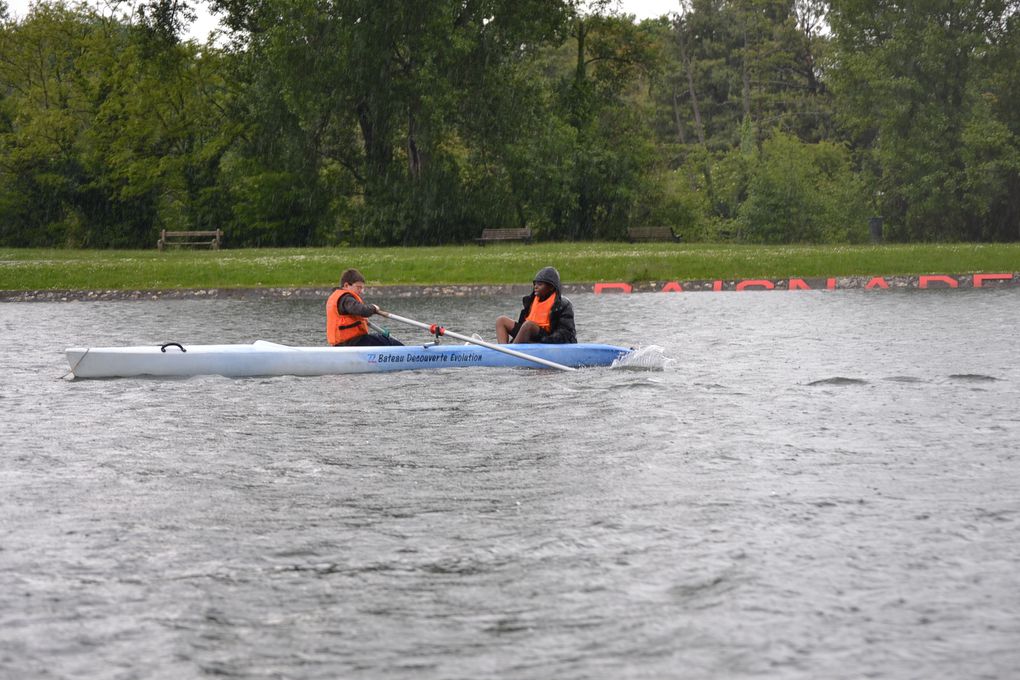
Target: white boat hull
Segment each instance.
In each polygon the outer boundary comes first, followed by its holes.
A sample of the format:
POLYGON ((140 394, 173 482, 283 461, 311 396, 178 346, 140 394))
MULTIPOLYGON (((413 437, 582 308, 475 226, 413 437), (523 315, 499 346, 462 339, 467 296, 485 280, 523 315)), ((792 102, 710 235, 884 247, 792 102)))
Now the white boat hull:
MULTIPOLYGON (((118 377, 220 375, 231 377, 275 376, 310 376, 466 367, 504 367, 543 368, 540 364, 495 350, 473 345, 440 345, 368 347, 295 347, 257 340, 253 344, 218 345, 179 345, 93 348, 68 348, 66 354, 71 371, 76 378, 114 378, 118 377)), ((513 346, 512 350, 574 368, 607 366, 630 353, 629 349, 603 344, 523 344, 513 346)))

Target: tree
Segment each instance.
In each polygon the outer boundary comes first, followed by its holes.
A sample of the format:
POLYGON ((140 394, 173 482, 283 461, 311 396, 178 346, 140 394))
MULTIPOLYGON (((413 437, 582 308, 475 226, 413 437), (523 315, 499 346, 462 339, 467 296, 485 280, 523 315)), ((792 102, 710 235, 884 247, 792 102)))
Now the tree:
POLYGON ((0 132, 0 205, 4 207, 5 219, 0 220, 0 240, 11 245, 46 245, 54 239, 74 243, 79 239, 81 216, 76 204, 80 187, 88 181, 74 149, 81 122, 75 105, 81 98, 75 86, 75 61, 87 31, 65 12, 40 6, 22 26, 7 24, 0 33, 0 81, 5 84, 3 126, 0 132))
POLYGON ((0 81, 7 84, 0 135, 0 203, 6 219, 0 220, 0 241, 13 245, 62 245, 104 247, 151 246, 161 227, 188 228, 217 216, 217 201, 208 200, 208 187, 215 184, 219 159, 229 142, 229 125, 222 125, 222 81, 218 79, 218 61, 210 55, 200 56, 196 46, 155 43, 143 28, 81 8, 71 11, 60 5, 37 5, 21 24, 5 26, 0 35, 0 81))
POLYGON ((1015 100, 1015 88, 1008 76, 1016 76, 1018 20, 1016 4, 1005 0, 948 0, 893 2, 886 0, 833 0, 831 22, 837 40, 832 73, 842 120, 861 152, 862 164, 873 176, 876 208, 884 214, 892 237, 904 240, 948 240, 1020 237, 1020 198, 1016 191, 1020 177, 1017 161, 1020 141, 1016 110, 1000 103, 1015 100))
MULTIPOLYGON (((472 3, 436 0, 409 3, 398 0, 345 0, 324 6, 315 2, 218 0, 215 5, 226 13, 226 23, 234 29, 249 96, 246 114, 253 123, 249 152, 263 150, 260 163, 274 165, 286 157, 285 172, 305 178, 307 196, 317 195, 324 168, 330 167, 349 190, 344 206, 339 206, 337 239, 412 244, 462 238, 479 223, 462 199, 464 172, 463 128, 471 126, 461 112, 492 92, 492 75, 558 31, 565 16, 562 4, 537 1, 486 0, 472 3), (290 134, 290 155, 271 148, 281 129, 290 134)), ((512 85, 516 80, 504 76, 496 81, 512 85)))
POLYGON ((655 54, 651 32, 634 24, 628 17, 598 14, 576 14, 571 23, 571 37, 560 49, 547 51, 542 58, 550 80, 557 79, 555 115, 559 116, 559 129, 570 136, 560 138, 569 149, 561 163, 568 171, 556 176, 564 190, 559 192, 560 202, 553 210, 545 236, 569 240, 622 237, 644 187, 646 171, 653 159, 650 131, 644 121, 648 103, 640 84, 646 81, 653 67, 655 54))
POLYGON ((825 136, 831 109, 821 75, 818 54, 824 51, 826 41, 818 30, 822 8, 817 0, 690 0, 680 3, 678 13, 673 16, 673 53, 659 97, 672 108, 676 136, 684 143, 695 142, 721 152, 739 144, 764 139, 772 129, 784 129, 812 142, 825 136), (746 124, 756 135, 752 141, 744 136, 746 124))
POLYGON ((829 142, 806 144, 788 134, 777 132, 755 154, 751 166, 746 199, 739 207, 739 221, 745 240, 762 243, 785 243, 862 242, 866 239, 867 200, 862 184, 854 175, 849 154, 845 147, 829 142))

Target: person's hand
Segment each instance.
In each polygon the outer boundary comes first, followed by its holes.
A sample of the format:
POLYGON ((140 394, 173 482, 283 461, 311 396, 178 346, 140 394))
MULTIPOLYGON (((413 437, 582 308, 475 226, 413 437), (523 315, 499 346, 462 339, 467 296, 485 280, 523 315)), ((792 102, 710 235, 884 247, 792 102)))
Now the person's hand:
POLYGON ((377 315, 380 311, 381 311, 378 305, 372 304, 371 306, 374 310, 377 315))

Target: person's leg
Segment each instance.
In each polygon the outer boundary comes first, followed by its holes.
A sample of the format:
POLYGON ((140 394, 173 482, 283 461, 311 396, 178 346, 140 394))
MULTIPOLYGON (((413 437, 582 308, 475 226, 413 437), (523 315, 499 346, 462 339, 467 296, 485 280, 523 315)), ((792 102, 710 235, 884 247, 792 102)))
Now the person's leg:
POLYGON ((513 340, 513 344, 527 343, 538 339, 542 333, 541 327, 531 321, 525 321, 520 327, 513 340))
POLYGON ((343 346, 356 346, 360 347, 375 346, 402 346, 402 343, 390 337, 379 334, 374 334, 370 333, 358 337, 348 342, 343 346))
POLYGON ((506 344, 514 333, 515 322, 507 316, 501 316, 497 318, 496 325, 496 332, 497 342, 500 344, 506 344))

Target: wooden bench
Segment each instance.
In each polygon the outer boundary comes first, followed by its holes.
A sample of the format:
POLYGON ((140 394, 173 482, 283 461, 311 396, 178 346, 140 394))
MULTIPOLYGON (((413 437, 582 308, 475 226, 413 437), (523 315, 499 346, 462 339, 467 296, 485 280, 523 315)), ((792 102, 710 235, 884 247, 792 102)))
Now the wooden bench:
POLYGON ((177 231, 161 230, 161 235, 157 245, 158 251, 163 251, 167 245, 186 246, 207 246, 213 249, 219 249, 221 244, 223 234, 222 230, 217 229, 212 231, 177 231))
POLYGON ((630 227, 627 234, 629 242, 646 241, 680 241, 680 239, 673 231, 671 227, 664 226, 658 227, 630 227))
POLYGON ((520 241, 526 243, 530 243, 532 239, 531 228, 507 228, 505 229, 484 229, 480 238, 474 239, 478 245, 483 246, 487 243, 499 242, 520 241))

